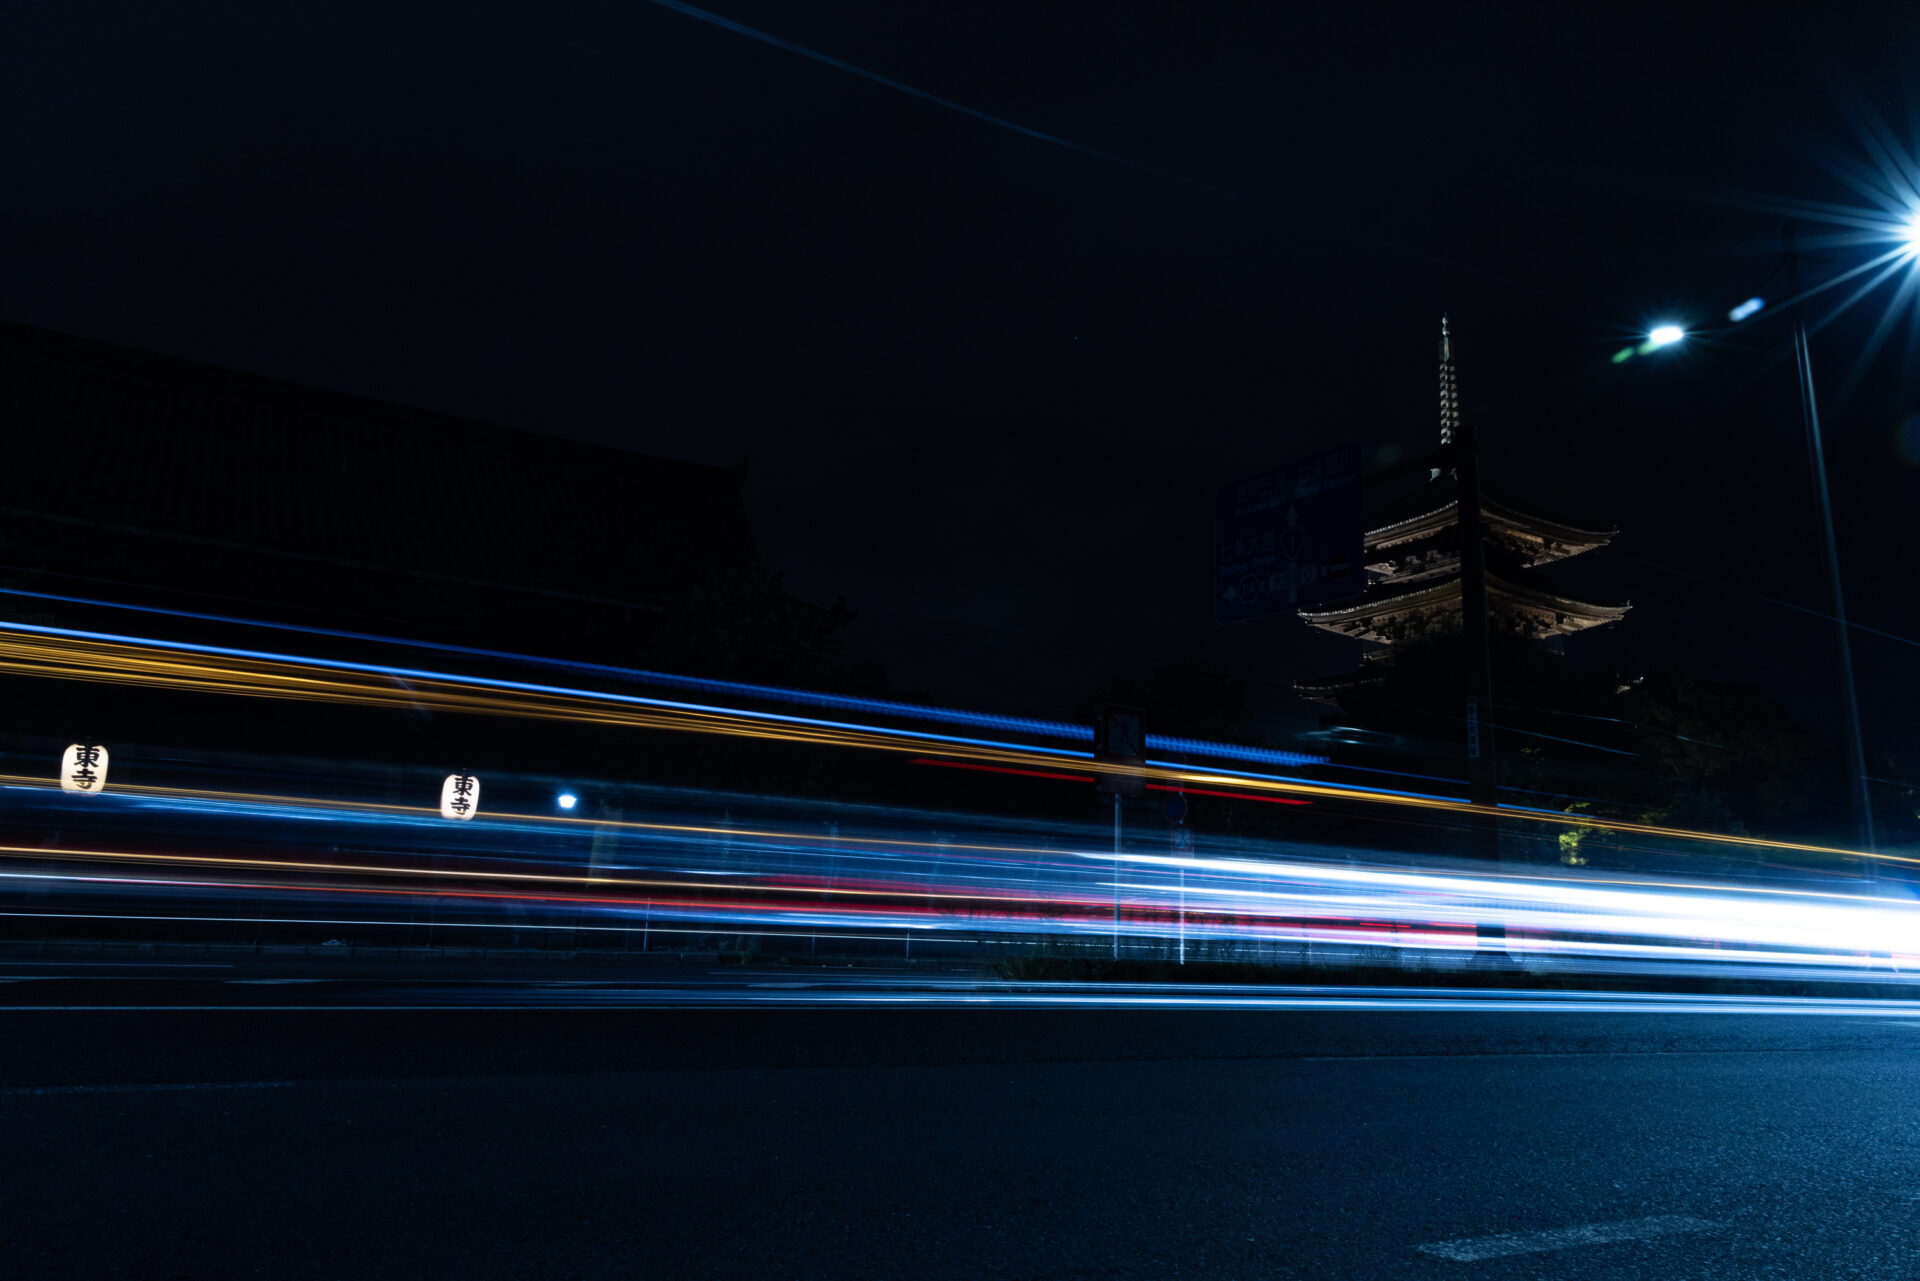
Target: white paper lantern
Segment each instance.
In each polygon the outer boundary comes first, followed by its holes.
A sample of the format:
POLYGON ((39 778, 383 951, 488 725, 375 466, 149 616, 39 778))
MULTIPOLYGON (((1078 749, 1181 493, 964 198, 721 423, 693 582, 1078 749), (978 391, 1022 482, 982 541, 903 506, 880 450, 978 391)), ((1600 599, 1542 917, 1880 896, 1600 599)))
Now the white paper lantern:
POLYGON ((66 748, 61 761, 61 784, 64 791, 79 793, 98 793, 105 789, 108 770, 108 751, 103 745, 75 743, 66 748))
POLYGON ((455 820, 471 820, 477 812, 480 794, 480 782, 477 776, 457 773, 448 775, 443 784, 440 806, 442 817, 455 820))

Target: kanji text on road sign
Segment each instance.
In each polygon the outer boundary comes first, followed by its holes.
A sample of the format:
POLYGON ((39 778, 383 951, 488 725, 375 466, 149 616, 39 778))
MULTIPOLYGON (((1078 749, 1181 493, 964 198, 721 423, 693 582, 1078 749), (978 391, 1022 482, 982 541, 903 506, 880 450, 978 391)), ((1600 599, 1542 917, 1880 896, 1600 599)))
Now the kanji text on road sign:
POLYGON ((1359 445, 1349 444, 1314 454, 1220 489, 1217 500, 1214 587, 1216 621, 1230 623, 1284 612, 1357 593, 1362 586, 1363 526, 1359 445))

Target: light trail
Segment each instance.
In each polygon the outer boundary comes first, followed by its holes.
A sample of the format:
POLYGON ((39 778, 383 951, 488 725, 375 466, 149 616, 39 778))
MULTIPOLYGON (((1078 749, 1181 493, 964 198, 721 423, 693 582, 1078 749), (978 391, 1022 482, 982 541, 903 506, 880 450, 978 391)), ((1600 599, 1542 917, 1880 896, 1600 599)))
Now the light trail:
MULTIPOLYGON (((1868 1019, 1920 1026, 1920 1006, 1905 1000, 1642 993, 1628 991, 1546 992, 1523 989, 1460 990, 1441 987, 1249 987, 1232 985, 1059 983, 1040 987, 987 980, 938 981, 870 975, 830 982, 765 984, 744 976, 727 981, 673 986, 618 982, 551 984, 494 980, 456 987, 415 983, 357 992, 345 1000, 314 1001, 310 985, 286 1002, 241 1001, 160 1001, 136 1005, 62 1002, 0 1004, 7 1013, 435 1011, 452 1013, 512 1010, 880 1007, 1395 1012, 1646 1014, 1721 1014, 1868 1019)), ((1300 1055, 1297 1062, 1378 1062, 1404 1058, 1506 1057, 1510 1054, 1384 1052, 1300 1055)), ((1586 1050, 1536 1051, 1560 1057, 1587 1057, 1586 1050)))
POLYGON ((1529 808, 1480 806, 1454 798, 1151 760, 1139 768, 1096 764, 1086 752, 582 689, 372 664, 330 661, 15 623, 0 631, 0 670, 48 678, 141 686, 195 692, 690 732, 817 746, 941 756, 1016 768, 1057 770, 1064 761, 1109 774, 1126 774, 1165 785, 1234 788, 1294 797, 1406 808, 1462 816, 1484 816, 1556 827, 1578 827, 1733 848, 1920 866, 1920 859, 1814 843, 1700 831, 1529 808))
MULTIPOLYGON (((171 608, 127 604, 99 599, 0 586, 0 595, 106 609, 430 651, 465 658, 500 660, 520 665, 735 698, 773 701, 821 708, 968 726, 1079 743, 1090 743, 1094 734, 1090 725, 770 685, 528 655, 510 651, 394 637, 381 634, 252 619, 171 608)), ((1327 763, 1324 756, 1150 733, 1145 741, 1150 750, 1295 767, 1327 763)))
MULTIPOLYGON (((773 827, 501 811, 487 815, 472 832, 495 827, 623 832, 713 842, 761 843, 853 855, 861 852, 925 854, 930 846, 926 839, 773 827)), ((304 811, 328 816, 410 821, 439 830, 446 828, 436 809, 421 806, 129 784, 110 796, 152 798, 244 809, 270 818, 275 812, 304 811)), ((1512 869, 1489 882, 1484 866, 1463 868, 1424 867, 1418 876, 1451 882, 1463 878, 1489 885, 1540 882, 1578 887, 1621 885, 1664 890, 1872 903, 1883 900, 1855 893, 1654 879, 1643 877, 1611 879, 1595 875, 1512 869)), ((227 865, 455 877, 471 873, 441 868, 142 854, 0 845, 0 853, 46 857, 159 859, 227 865)), ((1117 857, 1089 836, 1076 847, 1027 842, 950 840, 940 848, 953 853, 997 857, 1028 869, 1067 857, 1108 864, 1117 857)), ((1159 856, 1134 852, 1119 855, 1119 861, 1167 868, 1285 874, 1296 871, 1333 881, 1348 875, 1393 875, 1397 873, 1356 873, 1328 863, 1269 863, 1248 859, 1209 859, 1192 856, 1159 856)), ((487 873, 491 876, 541 883, 651 884, 597 873, 487 873)), ((58 795, 54 784, 24 776, 0 775, 0 785, 58 795)))
MULTIPOLYGON (((336 902, 434 911, 445 928, 540 928, 570 917, 568 928, 646 929, 795 938, 827 932, 846 938, 935 937, 978 948, 999 940, 1107 940, 1116 893, 1128 949, 1154 954, 1169 938, 1246 945, 1273 964, 1290 948, 1328 944, 1408 955, 1467 954, 1492 948, 1518 961, 1601 968, 1708 964, 1724 971, 1782 968, 1857 975, 1920 956, 1920 905, 1862 893, 1465 868, 1349 866, 1299 856, 1177 856, 987 839, 940 841, 876 831, 823 832, 765 826, 517 815, 440 829, 472 843, 431 855, 302 857, 90 846, 50 849, 0 844, 7 883, 140 899, 180 896, 230 904, 232 921, 297 919, 245 906, 246 901, 336 902), (638 844, 613 850, 606 865, 529 871, 524 863, 553 856, 522 842, 526 833, 626 831, 638 844), (516 925, 488 918, 506 906, 540 914, 516 925), (502 840, 519 867, 481 863, 502 840), (1476 937, 1489 924, 1505 933, 1497 944, 1476 937)), ((160 839, 168 816, 188 821, 199 805, 228 825, 246 820, 270 829, 297 805, 231 793, 199 801, 173 790, 161 811, 143 811, 156 798, 125 796, 125 811, 160 839)), ((350 842, 420 827, 423 811, 364 806, 337 810, 350 842)), ((85 919, 141 919, 121 911, 85 919)), ((89 797, 82 812, 108 813, 89 797)), ((559 856, 581 858, 577 844, 559 856)))
MULTIPOLYGON (((1168 940, 1249 947, 1272 963, 1292 948, 1331 946, 1407 956, 1464 956, 1493 947, 1511 960, 1601 970, 1650 965, 1859 974, 1920 953, 1920 916, 1910 904, 1832 892, 1442 868, 1344 867, 1305 857, 1178 857, 1106 850, 1085 831, 1070 839, 940 838, 876 830, 819 832, 788 825, 494 812, 452 829, 427 807, 179 787, 124 786, 81 803, 90 820, 136 822, 157 840, 180 844, 169 823, 219 817, 223 843, 246 842, 245 824, 276 832, 291 817, 343 823, 347 848, 321 857, 287 857, 277 852, 126 848, 118 840, 50 851, 19 843, 0 846, 8 882, 147 902, 168 898, 224 904, 227 914, 21 912, 49 919, 393 922, 395 910, 430 910, 438 928, 624 932, 878 941, 942 938, 977 948, 1125 937, 1129 950, 1152 952, 1168 940), (264 914, 267 903, 353 905, 370 916, 264 914), (578 836, 635 840, 582 868, 578 836), (379 848, 429 829, 439 852, 397 855, 379 848), (1490 924, 1504 936, 1496 946, 1477 937, 1490 924)), ((0 629, 0 669, 38 676, 237 696, 588 723, 910 754, 911 761, 1083 782, 1108 769, 1085 752, 549 684, 24 626, 0 629)), ((1542 811, 1486 810, 1449 797, 1324 783, 1235 769, 1154 760, 1132 771, 1144 786, 1293 804, 1324 799, 1593 828, 1747 848, 1851 856, 1831 846, 1705 834, 1542 811)), ((49 780, 0 779, 61 804, 49 780)))

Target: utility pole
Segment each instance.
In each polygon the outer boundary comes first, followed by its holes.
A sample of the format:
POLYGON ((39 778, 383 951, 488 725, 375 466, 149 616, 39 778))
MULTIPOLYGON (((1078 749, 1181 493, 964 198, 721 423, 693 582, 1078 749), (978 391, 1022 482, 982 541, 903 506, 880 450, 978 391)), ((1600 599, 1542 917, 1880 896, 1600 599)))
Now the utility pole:
MULTIPOLYGON (((1853 801, 1860 847, 1869 855, 1875 853, 1877 844, 1871 805, 1850 640, 1824 454, 1815 387, 1810 364, 1810 350, 1803 316, 1799 259, 1794 227, 1788 223, 1783 229, 1783 241, 1788 263, 1793 301, 1791 316, 1800 403, 1814 481, 1838 636, 1853 801)), ((1868 870, 1871 875, 1876 865, 1869 859, 1868 870)))
MULTIPOLYGON (((1443 317, 1440 351, 1440 390, 1443 449, 1451 449, 1458 492, 1457 525, 1461 556, 1462 622, 1469 801, 1477 807, 1495 808, 1498 802, 1493 735, 1489 720, 1493 707, 1488 616, 1489 612, 1477 437, 1472 422, 1462 419, 1447 319, 1443 317)), ((1491 814, 1477 813, 1473 817, 1473 846, 1476 857, 1499 857, 1497 822, 1491 814)))
POLYGON ((1102 771, 1097 775, 1096 792, 1113 794, 1113 912, 1112 957, 1119 960, 1121 923, 1122 795, 1143 795, 1145 782, 1138 771, 1145 765, 1145 712, 1141 709, 1104 703, 1100 709, 1094 728, 1094 749, 1092 755, 1097 766, 1103 764, 1118 767, 1111 772, 1102 771))

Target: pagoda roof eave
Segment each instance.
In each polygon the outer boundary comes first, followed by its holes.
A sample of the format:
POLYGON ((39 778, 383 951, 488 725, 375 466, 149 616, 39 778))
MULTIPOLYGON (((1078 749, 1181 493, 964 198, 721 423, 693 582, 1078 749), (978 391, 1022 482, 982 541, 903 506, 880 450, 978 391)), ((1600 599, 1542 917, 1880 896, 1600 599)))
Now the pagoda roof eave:
POLYGON ((1320 626, 1358 620, 1388 611, 1396 611, 1416 606, 1441 604, 1460 595, 1460 580, 1456 577, 1448 581, 1394 595, 1365 597, 1353 604, 1326 611, 1298 610, 1299 617, 1310 624, 1320 626))
MULTIPOLYGON (((1589 530, 1522 511, 1490 499, 1483 499, 1483 514, 1492 524, 1502 524, 1540 534, 1556 542, 1585 547, 1604 545, 1619 533, 1618 529, 1589 530)), ((1453 499, 1419 515, 1365 531, 1363 537, 1368 547, 1405 541, 1453 524, 1458 501, 1453 499)))
POLYGON ((1369 676, 1358 673, 1349 673, 1335 676, 1313 678, 1293 682, 1293 690, 1297 697, 1338 707, 1340 695, 1360 690, 1379 688, 1385 684, 1385 676, 1369 676))
MULTIPOLYGON (((1381 522, 1364 531, 1367 545, 1400 543, 1453 524, 1459 496, 1458 479, 1445 472, 1432 481, 1403 496, 1378 513, 1375 518, 1381 522)), ((1528 510, 1498 492, 1482 489, 1482 508, 1491 522, 1525 530, 1539 538, 1584 550, 1605 544, 1618 534, 1618 529, 1591 529, 1528 510)))
POLYGON ((1633 608, 1629 602, 1614 606, 1582 601, 1537 589, 1511 583, 1492 575, 1488 575, 1489 594, 1540 607, 1549 608, 1572 617, 1589 619, 1596 623, 1615 621, 1625 616, 1633 608))
POLYGON ((1512 507, 1493 498, 1483 496, 1483 512, 1494 519, 1503 519, 1515 525, 1550 534, 1558 541, 1565 543, 1599 545, 1606 543, 1619 534, 1618 527, 1605 530, 1590 530, 1512 507))
MULTIPOLYGON (((1312 626, 1335 625, 1419 606, 1442 604, 1460 598, 1462 582, 1456 577, 1442 583, 1392 596, 1366 598, 1335 610, 1316 612, 1301 610, 1298 615, 1312 626)), ((1489 595, 1587 620, 1594 624, 1619 620, 1631 610, 1631 603, 1614 606, 1580 601, 1541 590, 1511 583, 1490 573, 1487 577, 1489 595)))
POLYGON ((1442 519, 1457 509, 1457 499, 1451 499, 1438 506, 1418 515, 1365 531, 1363 537, 1365 545, 1369 547, 1389 541, 1402 541, 1409 537, 1416 537, 1428 526, 1438 529, 1455 523, 1450 519, 1442 519))
POLYGON ((1337 675, 1304 679, 1293 682, 1294 691, 1303 693, 1310 691, 1336 693, 1353 689, 1375 687, 1385 685, 1386 677, 1382 675, 1370 675, 1359 671, 1337 675))

